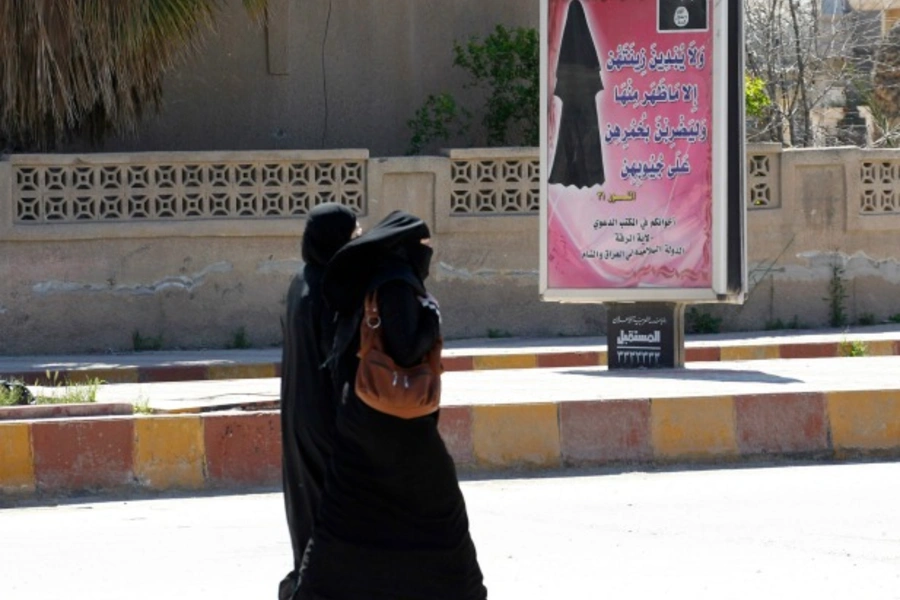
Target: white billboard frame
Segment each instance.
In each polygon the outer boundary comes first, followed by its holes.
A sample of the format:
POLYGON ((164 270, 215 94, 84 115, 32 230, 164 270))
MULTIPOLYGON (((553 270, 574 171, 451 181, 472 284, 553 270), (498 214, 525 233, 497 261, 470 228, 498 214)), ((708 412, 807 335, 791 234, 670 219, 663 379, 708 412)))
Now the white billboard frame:
MULTIPOLYGON (((548 103, 548 26, 549 0, 540 0, 540 255, 539 275, 541 300, 574 303, 629 302, 682 302, 697 303, 720 302, 741 303, 746 293, 746 220, 741 218, 741 290, 729 288, 728 254, 729 248, 729 177, 740 176, 739 190, 742 215, 744 208, 743 174, 728 173, 733 159, 728 153, 734 152, 735 144, 729 144, 729 136, 735 134, 729 124, 728 106, 729 78, 729 44, 736 43, 739 47, 738 52, 743 52, 742 40, 730 40, 729 23, 729 2, 710 0, 713 19, 712 36, 713 42, 711 84, 713 94, 712 113, 713 122, 711 141, 712 159, 711 172, 712 176, 711 287, 655 287, 601 288, 550 288, 548 282, 548 177, 549 167, 547 107, 548 103)), ((737 99, 743 105, 743 97, 737 99)), ((743 119, 743 107, 740 112, 743 119)))

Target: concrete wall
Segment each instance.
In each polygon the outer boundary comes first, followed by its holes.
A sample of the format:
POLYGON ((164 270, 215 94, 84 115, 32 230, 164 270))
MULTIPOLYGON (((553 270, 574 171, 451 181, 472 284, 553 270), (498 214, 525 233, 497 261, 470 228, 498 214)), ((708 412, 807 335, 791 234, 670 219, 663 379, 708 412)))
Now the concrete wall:
POLYGON ((770 185, 770 203, 750 207, 748 224, 750 296, 743 306, 722 308, 720 312, 730 329, 762 329, 778 320, 813 327, 827 326, 829 319, 829 284, 835 276, 834 266, 838 266, 847 296, 844 302, 850 325, 869 315, 879 322, 900 312, 900 174, 900 152, 850 148, 809 149, 780 151, 777 146, 757 145, 748 147, 750 185, 770 185), (767 174, 754 176, 753 158, 769 158, 767 174))
POLYGON ((255 346, 277 345, 281 341, 280 322, 288 282, 300 268, 299 249, 306 210, 317 202, 330 199, 354 205, 365 228, 397 207, 425 217, 434 232, 436 252, 431 283, 442 304, 447 338, 485 336, 490 332, 550 335, 598 334, 603 326, 601 307, 542 305, 537 298, 537 149, 511 149, 457 152, 452 156, 369 159, 364 151, 105 154, 79 155, 19 155, 0 163, 0 354, 131 350, 135 330, 145 339, 161 336, 165 347, 226 347, 242 326, 255 346), (289 201, 273 213, 264 202, 269 195, 289 201), (224 196, 222 214, 215 214, 214 197, 224 196), (306 204, 290 202, 302 196, 306 204))
MULTIPOLYGON (((162 337, 164 347, 226 347, 242 326, 255 346, 280 344, 280 319, 289 279, 300 268, 299 247, 305 211, 316 202, 332 198, 354 206, 366 227, 397 207, 425 217, 432 229, 436 252, 430 285, 442 303, 446 336, 453 338, 504 334, 549 336, 602 334, 606 324, 603 306, 542 303, 538 294, 537 148, 453 151, 448 157, 369 158, 366 151, 189 153, 14 156, 0 164, 0 354, 131 350, 135 331, 145 338, 162 337)), ((900 152, 850 149, 782 150, 776 145, 748 147, 749 263, 751 291, 744 306, 705 306, 699 308, 723 319, 723 329, 762 330, 780 322, 820 328, 829 322, 828 291, 837 264, 847 296, 844 305, 851 323, 869 315, 879 321, 900 313, 900 152)))
MULTIPOLYGON (((405 154, 410 136, 407 122, 429 94, 450 91, 474 109, 477 97, 461 88, 468 78, 461 69, 453 67, 453 41, 488 35, 499 23, 507 27, 538 27, 538 2, 503 0, 270 0, 272 14, 267 28, 251 21, 237 0, 228 0, 228 7, 198 54, 165 76, 161 114, 148 119, 135 137, 110 140, 94 151, 117 152, 137 151, 368 148, 375 156, 395 156, 405 154)), ((87 151, 87 147, 71 146, 63 151, 87 151)))

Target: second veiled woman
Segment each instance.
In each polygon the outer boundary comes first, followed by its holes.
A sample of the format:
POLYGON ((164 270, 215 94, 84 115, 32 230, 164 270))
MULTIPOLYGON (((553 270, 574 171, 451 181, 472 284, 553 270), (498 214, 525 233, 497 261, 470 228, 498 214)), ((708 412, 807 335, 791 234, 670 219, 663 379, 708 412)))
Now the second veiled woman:
POLYGON ((361 311, 365 294, 375 290, 386 352, 404 368, 419 363, 440 336, 440 317, 437 303, 425 288, 432 253, 428 226, 418 217, 396 210, 365 234, 345 246, 328 265, 324 286, 325 299, 338 315, 332 367, 339 400, 334 448, 325 481, 322 502, 312 539, 306 553, 297 598, 307 600, 483 600, 488 596, 470 535, 467 513, 454 464, 438 432, 438 412, 407 420, 376 411, 360 400, 354 391, 361 311))
POLYGON ((327 307, 322 296, 322 281, 327 263, 342 246, 349 241, 358 226, 356 216, 349 208, 335 203, 317 205, 309 213, 302 241, 303 270, 292 279, 287 296, 283 334, 281 406, 283 487, 285 506, 294 560, 293 570, 279 584, 279 600, 289 599, 296 587, 301 559, 311 534, 324 480, 327 459, 331 451, 336 403, 330 377, 324 365, 332 346, 333 334, 333 313, 327 307))

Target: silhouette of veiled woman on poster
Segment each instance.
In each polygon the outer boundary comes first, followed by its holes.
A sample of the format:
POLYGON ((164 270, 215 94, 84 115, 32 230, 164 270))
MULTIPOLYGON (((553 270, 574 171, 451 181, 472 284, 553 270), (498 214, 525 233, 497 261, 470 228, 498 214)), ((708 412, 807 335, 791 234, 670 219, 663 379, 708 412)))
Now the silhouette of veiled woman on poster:
POLYGON ((579 0, 573 0, 568 9, 567 18, 560 46, 554 94, 562 100, 562 115, 560 121, 555 156, 548 182, 584 188, 603 184, 605 180, 599 122, 596 106, 596 94, 604 88, 600 75, 600 62, 588 25, 583 5, 579 0))

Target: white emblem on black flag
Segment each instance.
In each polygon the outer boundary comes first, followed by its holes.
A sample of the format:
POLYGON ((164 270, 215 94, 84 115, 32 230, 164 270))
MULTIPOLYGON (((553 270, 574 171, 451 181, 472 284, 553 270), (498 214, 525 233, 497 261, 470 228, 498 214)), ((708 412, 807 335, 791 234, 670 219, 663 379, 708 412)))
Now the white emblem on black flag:
POLYGON ((658 0, 658 28, 660 32, 700 31, 708 29, 707 5, 709 0, 658 0))

